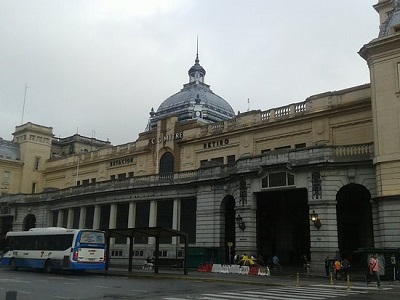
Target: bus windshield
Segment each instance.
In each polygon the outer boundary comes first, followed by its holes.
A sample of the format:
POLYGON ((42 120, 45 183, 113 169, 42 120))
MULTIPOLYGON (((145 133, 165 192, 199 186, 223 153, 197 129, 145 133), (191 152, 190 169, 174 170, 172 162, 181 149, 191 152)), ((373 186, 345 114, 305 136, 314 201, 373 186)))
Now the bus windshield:
POLYGON ((104 232, 87 231, 83 231, 80 238, 79 242, 82 244, 104 244, 105 242, 104 232))

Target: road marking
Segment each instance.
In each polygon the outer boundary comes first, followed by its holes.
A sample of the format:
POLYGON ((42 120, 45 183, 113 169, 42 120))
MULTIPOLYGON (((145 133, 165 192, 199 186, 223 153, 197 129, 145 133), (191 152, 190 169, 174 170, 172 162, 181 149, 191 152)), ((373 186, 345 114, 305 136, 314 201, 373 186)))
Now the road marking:
POLYGON ((130 291, 139 292, 147 292, 147 290, 141 290, 133 289, 130 291))
MULTIPOLYGON (((334 298, 339 298, 351 295, 360 295, 369 293, 369 291, 373 291, 376 289, 359 286, 353 286, 349 289, 345 286, 339 286, 319 284, 320 285, 314 285, 298 287, 287 287, 267 289, 239 290, 235 292, 225 291, 227 292, 213 293, 206 293, 194 296, 195 295, 190 295, 179 297, 165 297, 164 300, 182 300, 186 299, 217 300, 251 300, 249 299, 267 300, 330 300, 334 298)), ((382 288, 382 290, 389 290, 393 288, 388 287, 386 288, 382 288)))

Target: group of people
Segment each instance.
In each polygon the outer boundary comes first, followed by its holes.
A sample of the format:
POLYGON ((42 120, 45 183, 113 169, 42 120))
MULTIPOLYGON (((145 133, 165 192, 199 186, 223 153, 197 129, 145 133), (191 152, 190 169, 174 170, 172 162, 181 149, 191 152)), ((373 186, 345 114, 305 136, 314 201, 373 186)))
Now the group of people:
MULTIPOLYGON (((337 257, 330 259, 328 255, 325 260, 325 266, 326 276, 333 274, 335 279, 347 279, 348 271, 351 265, 347 258, 342 259, 337 257)), ((366 274, 365 278, 366 280, 366 286, 373 281, 376 281, 379 289, 380 287, 380 278, 379 273, 380 267, 378 258, 378 254, 375 253, 370 257, 366 274)))
POLYGON ((264 257, 260 255, 256 259, 256 257, 252 255, 248 256, 247 254, 242 254, 244 255, 235 255, 233 259, 233 263, 245 266, 251 266, 255 265, 264 267, 268 267, 272 270, 279 271, 283 270, 282 269, 279 258, 277 255, 272 256, 267 262, 265 262, 264 257))
POLYGON ((344 260, 339 257, 335 257, 331 260, 328 255, 325 260, 325 268, 326 276, 330 276, 332 274, 336 280, 341 279, 345 280, 346 279, 348 274, 348 270, 351 266, 349 261, 345 256, 344 260))

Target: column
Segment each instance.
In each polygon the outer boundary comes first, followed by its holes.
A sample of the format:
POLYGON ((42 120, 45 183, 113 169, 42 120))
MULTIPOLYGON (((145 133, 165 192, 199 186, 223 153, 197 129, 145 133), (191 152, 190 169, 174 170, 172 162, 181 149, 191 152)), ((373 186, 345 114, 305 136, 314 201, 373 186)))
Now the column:
POLYGON ((86 219, 86 207, 81 207, 80 210, 79 227, 79 228, 83 228, 85 227, 86 219))
POLYGON ((70 229, 73 227, 74 211, 71 207, 69 210, 68 208, 68 215, 67 224, 67 228, 70 229))
MULTIPOLYGON (((117 203, 116 205, 115 203, 110 205, 110 210, 109 223, 108 228, 111 229, 115 229, 116 227, 117 208, 117 203)), ((115 238, 110 238, 110 243, 111 245, 115 244, 115 238)))
MULTIPOLYGON (((156 227, 157 213, 157 201, 153 200, 150 204, 149 221, 149 227, 156 227)), ((155 245, 155 238, 153 237, 149 237, 149 244, 155 245)))
POLYGON ((134 202, 130 202, 129 205, 128 222, 128 228, 133 228, 135 227, 136 211, 136 203, 134 202))
POLYGON ((99 229, 100 223, 100 207, 99 205, 95 205, 93 221, 93 229, 99 229))
POLYGON ((59 210, 58 212, 57 227, 62 227, 63 223, 63 215, 64 215, 62 210, 59 210))
MULTIPOLYGON (((134 202, 130 202, 129 205, 128 222, 128 228, 135 228, 136 210, 136 203, 134 202)), ((127 243, 133 243, 134 241, 135 240, 130 241, 129 237, 128 239, 127 237, 127 243)))
MULTIPOLYGON (((173 206, 173 214, 172 225, 172 229, 177 230, 181 229, 180 228, 180 199, 174 199, 173 206)), ((177 248, 178 247, 179 241, 179 237, 175 237, 172 237, 172 244, 175 244, 177 248)))

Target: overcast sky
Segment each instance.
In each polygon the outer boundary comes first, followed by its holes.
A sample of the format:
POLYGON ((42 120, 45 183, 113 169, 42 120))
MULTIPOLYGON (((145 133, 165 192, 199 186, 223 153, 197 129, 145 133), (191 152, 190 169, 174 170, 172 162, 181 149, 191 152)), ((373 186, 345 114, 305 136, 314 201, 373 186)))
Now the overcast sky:
POLYGON ((196 37, 199 37, 199 59, 206 72, 205 81, 215 93, 230 103, 235 112, 257 109, 263 110, 303 101, 309 96, 323 92, 338 90, 370 82, 368 65, 357 53, 362 46, 378 36, 380 19, 372 6, 379 0, 160 0, 108 0, 0 0, 0 137, 10 141, 16 125, 29 122, 51 127, 55 136, 64 137, 78 133, 82 135, 110 141, 114 145, 135 141, 145 128, 152 107, 156 110, 165 99, 179 91, 188 80, 188 70, 194 63, 196 51, 196 37), (25 83, 28 86, 25 98, 25 83))

